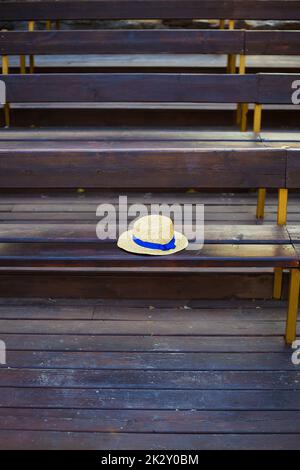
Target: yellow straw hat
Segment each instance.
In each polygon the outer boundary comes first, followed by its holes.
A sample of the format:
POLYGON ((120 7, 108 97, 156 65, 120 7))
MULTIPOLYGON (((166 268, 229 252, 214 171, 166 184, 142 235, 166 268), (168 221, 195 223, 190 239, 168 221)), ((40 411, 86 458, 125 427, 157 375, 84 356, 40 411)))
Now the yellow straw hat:
POLYGON ((134 224, 133 229, 125 232, 119 237, 118 243, 118 247, 126 251, 139 254, 148 255, 154 255, 159 256, 173 254, 185 249, 188 245, 188 240, 184 235, 178 232, 174 231, 174 229, 172 220, 168 217, 160 215, 149 215, 138 219, 134 224))

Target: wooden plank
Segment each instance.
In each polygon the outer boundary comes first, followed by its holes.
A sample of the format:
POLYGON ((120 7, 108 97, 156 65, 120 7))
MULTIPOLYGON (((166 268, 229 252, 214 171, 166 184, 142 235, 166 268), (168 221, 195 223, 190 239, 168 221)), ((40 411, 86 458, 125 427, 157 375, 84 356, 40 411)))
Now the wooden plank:
POLYGON ((261 31, 249 30, 245 32, 245 53, 248 55, 300 55, 300 40, 298 31, 270 31, 261 31))
POLYGON ((220 308, 219 304, 213 305, 209 307, 204 305, 201 308, 184 305, 168 307, 164 305, 160 307, 145 301, 146 306, 127 306, 120 303, 118 307, 114 304, 105 306, 105 305, 82 303, 79 305, 64 305, 55 300, 52 305, 36 304, 30 303, 29 306, 22 300, 19 305, 15 305, 7 303, 0 305, 0 318, 3 319, 45 320, 96 320, 149 321, 153 320, 158 321, 166 321, 170 320, 177 321, 212 321, 233 321, 247 321, 260 320, 278 321, 285 320, 286 310, 285 305, 278 305, 270 307, 266 307, 258 304, 252 307, 237 305, 234 301, 226 309, 226 303, 220 308))
POLYGON ((62 54, 104 54, 160 54, 164 53, 181 54, 225 54, 229 53, 242 54, 244 49, 244 32, 231 30, 184 30, 116 30, 62 31, 37 31, 33 32, 23 31, 0 32, 0 53, 9 55, 18 54, 37 54, 41 55, 62 54))
MULTIPOLYGON (((124 335, 116 333, 109 335, 102 335, 50 334, 46 335, 42 334, 12 334, 14 333, 5 334, 1 333, 1 338, 10 350, 19 351, 27 350, 30 351, 78 351, 101 352, 105 351, 116 352, 128 351, 129 352, 147 352, 151 351, 162 352, 221 352, 225 351, 234 352, 280 352, 285 351, 284 338, 271 336, 267 337, 245 336, 214 338, 216 337, 191 335, 192 336, 152 336, 124 335)), ((212 312, 209 319, 220 323, 220 319, 214 319, 212 312)), ((208 321, 200 315, 199 314, 199 321, 208 321)), ((265 322, 262 326, 266 331, 267 323, 265 322)), ((236 322, 240 325, 239 318, 237 314, 236 322)), ((267 321, 273 321, 271 315, 267 321)), ((54 314, 52 320, 57 320, 54 314)), ((176 321, 176 317, 169 320, 176 321)), ((41 315, 41 320, 46 318, 41 315)), ((249 321, 253 324, 254 319, 249 321)), ((1 315, 1 319, 6 318, 1 315)), ((184 321, 189 322, 188 318, 184 321)), ((157 318, 156 321, 162 321, 157 318)), ((235 333, 236 329, 232 332, 235 333)))
POLYGON ((1 389, 0 407, 19 408, 55 408, 78 409, 138 409, 161 410, 204 410, 273 410, 278 409, 300 411, 300 395, 298 390, 292 391, 262 390, 240 390, 236 391, 226 390, 151 390, 83 389, 14 388, 6 387, 1 389))
MULTIPOLYGON (((68 369, 14 369, 10 368, 0 374, 0 385, 4 387, 45 387, 61 389, 70 388, 103 389, 146 389, 157 390, 161 389, 184 390, 278 390, 299 390, 299 381, 300 371, 271 371, 267 370, 227 371, 217 370, 201 371, 197 370, 187 371, 182 370, 178 371, 144 370, 140 369, 136 370, 100 370, 68 369)), ((268 340, 264 336, 261 340, 268 340)))
MULTIPOLYGON (((15 242, 53 242, 84 243, 97 242, 97 237, 95 229, 95 224, 63 224, 59 225, 55 223, 50 224, 48 223, 37 226, 31 223, 18 224, 8 223, 0 224, 0 243, 15 242)), ((285 227, 258 225, 252 226, 246 225, 205 225, 205 242, 211 244, 215 243, 232 244, 249 244, 253 243, 258 244, 287 244, 290 240, 289 235, 285 227)), ((23 211, 28 207, 22 207, 23 211)), ((28 208, 32 211, 35 208, 28 208)), ((226 211, 223 206, 222 211, 226 211)), ((73 207, 73 210, 77 209, 73 207)))
POLYGON ((84 244, 50 243, 9 243, 1 245, 0 262, 0 267, 81 267, 102 267, 106 268, 110 267, 116 269, 133 267, 146 268, 156 267, 160 268, 225 267, 297 267, 298 263, 294 249, 291 245, 206 245, 201 249, 197 248, 186 250, 176 254, 162 257, 153 257, 145 255, 138 255, 122 251, 112 243, 99 243, 84 244))
POLYGON ((287 411, 242 411, 238 414, 234 412, 214 411, 177 411, 174 419, 174 411, 156 411, 154 416, 153 411, 119 410, 104 411, 100 410, 83 410, 79 413, 74 410, 51 410, 1 409, 0 413, 1 425, 2 430, 24 430, 24 425, 27 431, 51 431, 122 433, 189 433, 238 433, 256 434, 261 433, 276 433, 279 427, 282 433, 300 433, 300 413, 287 411))
POLYGON ((287 181, 287 187, 292 189, 297 188, 299 189, 300 185, 300 149, 290 148, 287 153, 287 173, 286 177, 287 181))
MULTIPOLYGON (((193 102, 229 103, 246 102, 257 102, 257 75, 183 74, 128 74, 124 73, 118 74, 107 73, 103 74, 88 74, 50 74, 12 75, 2 76, 1 80, 6 83, 6 98, 9 103, 29 103, 74 102, 78 103, 99 102, 176 102, 180 103, 193 102)), ((276 86, 279 80, 272 76, 276 86)))
MULTIPOLYGON (((225 322, 221 320, 213 322, 185 321, 175 321, 170 324, 170 321, 136 321, 132 322, 124 321, 105 321, 101 320, 87 321, 72 321, 32 320, 28 323, 23 320, 0 320, 1 334, 46 334, 67 335, 71 334, 76 335, 114 335, 117 331, 122 335, 170 336, 187 335, 206 335, 255 336, 260 335, 271 336, 282 335, 284 328, 284 321, 261 321, 258 323, 254 321, 240 321, 225 322)), ((37 368, 37 361, 35 365, 37 368)))
MULTIPOLYGON (((43 297, 58 298, 107 299, 135 299, 149 299, 152 303, 154 299, 174 299, 183 301, 187 304, 196 299, 272 299, 273 287, 273 274, 252 272, 242 273, 224 273, 207 272, 187 273, 158 272, 149 274, 144 272, 113 275, 111 272, 90 274, 92 273, 64 272, 57 270, 50 272, 27 270, 18 273, 14 271, 8 272, 3 273, 0 269, 0 291, 1 297, 22 297, 29 298, 43 297), (218 291, 214 288, 218 284, 218 291)), ((284 327, 279 334, 283 334, 284 327)))
POLYGON ((120 127, 115 128, 98 128, 94 129, 86 128, 57 128, 54 130, 50 128, 27 129, 17 128, 4 128, 0 130, 1 142, 9 146, 6 141, 22 141, 26 149, 28 144, 24 143, 29 140, 33 146, 38 141, 56 142, 61 141, 72 143, 77 141, 77 146, 84 141, 96 142, 98 141, 121 142, 131 141, 138 142, 160 141, 177 142, 185 141, 198 142, 208 142, 213 141, 218 147, 219 143, 229 142, 233 145, 238 142, 254 142, 259 143, 263 140, 271 139, 276 141, 281 140, 300 140, 300 136, 298 132, 280 133, 282 132, 257 134, 252 132, 246 132, 219 130, 202 130, 184 129, 172 130, 172 128, 161 127, 152 129, 145 127, 128 129, 120 127), (260 138, 262 134, 264 135, 264 139, 260 138))
POLYGON ((225 2, 221 0, 205 0, 200 3, 190 0, 185 0, 184 6, 180 0, 151 0, 146 2, 142 0, 100 0, 94 1, 78 0, 73 3, 71 9, 69 1, 61 0, 57 2, 47 1, 39 2, 26 0, 26 8, 24 8, 24 1, 8 1, 2 0, 0 7, 0 15, 3 20, 28 20, 63 19, 67 20, 76 19, 149 19, 192 19, 196 18, 209 19, 215 19, 217 14, 218 18, 229 19, 250 19, 265 20, 269 19, 278 20, 293 20, 300 19, 300 5, 298 0, 287 0, 283 3, 275 0, 249 0, 245 3, 238 0, 230 0, 225 2))
POLYGON ((300 80, 300 74, 279 74, 275 75, 269 74, 258 74, 258 97, 257 102, 264 104, 293 104, 292 97, 296 90, 292 85, 300 80))
POLYGON ((266 188, 276 188, 285 187, 286 149, 274 149, 260 148, 246 144, 217 146, 210 143, 206 145, 202 143, 176 145, 147 143, 97 143, 70 149, 64 144, 51 149, 51 144, 45 142, 30 150, 25 149, 20 141, 16 149, 0 148, 0 184, 2 188, 89 188, 114 189, 127 187, 132 190, 152 188, 162 189, 211 188, 258 188, 262 186, 266 188))
POLYGON ((183 434, 172 435, 164 434, 137 434, 133 433, 127 434, 95 433, 46 432, 34 431, 0 431, 0 448, 7 450, 75 450, 107 450, 108 448, 112 450, 146 450, 144 449, 162 450, 210 450, 299 450, 299 434, 287 434, 285 435, 271 434, 243 435, 239 434, 232 434, 228 435, 220 434, 199 435, 183 434))

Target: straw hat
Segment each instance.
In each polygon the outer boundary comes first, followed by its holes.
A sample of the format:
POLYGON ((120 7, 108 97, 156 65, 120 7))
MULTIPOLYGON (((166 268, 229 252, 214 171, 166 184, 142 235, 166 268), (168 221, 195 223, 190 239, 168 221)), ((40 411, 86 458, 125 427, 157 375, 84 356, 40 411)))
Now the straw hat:
POLYGON ((172 220, 168 217, 160 215, 149 215, 138 219, 134 224, 133 229, 125 232, 119 237, 118 243, 118 247, 126 251, 139 254, 148 255, 154 255, 159 256, 173 254, 185 249, 188 245, 188 240, 184 235, 178 232, 174 231, 172 220))

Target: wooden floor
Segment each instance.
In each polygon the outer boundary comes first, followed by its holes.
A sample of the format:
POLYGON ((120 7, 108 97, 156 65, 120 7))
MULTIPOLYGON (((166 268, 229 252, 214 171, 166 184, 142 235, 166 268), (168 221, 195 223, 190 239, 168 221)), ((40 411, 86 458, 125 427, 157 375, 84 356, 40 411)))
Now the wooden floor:
POLYGON ((193 309, 181 304, 155 302, 149 303, 118 302, 50 300, 2 300, 0 306, 1 339, 7 343, 7 367, 0 367, 0 449, 27 449, 199 449, 300 449, 300 366, 294 366, 291 361, 292 350, 284 345, 283 339, 285 312, 285 303, 223 302, 196 302, 193 309))
MULTIPOLYGON (((106 298, 82 299, 53 297, 47 290, 52 280, 43 280, 47 298, 21 298, 0 297, 0 339, 7 345, 7 364, 0 366, 0 449, 152 449, 156 450, 189 449, 300 449, 300 366, 293 365, 291 357, 293 351, 285 345, 283 339, 286 302, 244 300, 183 300, 180 289, 184 274, 176 280, 177 300, 168 300, 165 291, 171 287, 166 283, 152 292, 139 290, 136 297, 148 296, 142 300, 128 300, 108 299, 116 293, 107 287, 106 298), (161 295, 160 300, 154 298, 158 291, 161 295)), ((0 207, 1 227, 9 223, 38 224, 91 223, 96 222, 95 209, 100 201, 117 202, 114 195, 78 194, 1 195, 0 207)), ((255 194, 233 195, 200 195, 205 205, 207 223, 255 224, 255 194)), ((296 226, 300 220, 300 196, 291 195, 289 209, 289 223, 296 226)), ((274 223, 276 216, 276 198, 268 196, 266 223, 274 223)), ((28 281, 23 287, 24 297, 41 291, 28 281)), ((262 297, 271 292, 271 273, 269 282, 257 281, 264 286, 260 292, 262 297)), ((182 201, 199 199, 199 194, 192 193, 180 196, 182 201)), ((173 200, 172 195, 157 196, 159 200, 173 200)), ((4 295, 10 295, 10 286, 7 280, 4 295)), ((150 194, 139 198, 149 202, 150 194)), ((216 293, 216 283, 209 288, 216 293)), ((82 293, 77 283, 78 295, 82 293)))

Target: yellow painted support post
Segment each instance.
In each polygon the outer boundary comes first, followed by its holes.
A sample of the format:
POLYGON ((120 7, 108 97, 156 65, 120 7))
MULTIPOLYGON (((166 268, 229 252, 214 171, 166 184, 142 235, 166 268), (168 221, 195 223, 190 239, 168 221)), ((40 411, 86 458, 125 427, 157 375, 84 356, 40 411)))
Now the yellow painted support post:
MULTIPOLYGON (((2 73, 3 75, 7 75, 9 72, 9 62, 8 57, 7 55, 3 55, 2 58, 2 73)), ((5 126, 8 127, 10 126, 10 108, 9 103, 5 103, 3 109, 4 107, 4 114, 5 122, 5 126)))
POLYGON ((20 73, 22 74, 26 74, 26 57, 25 55, 21 55, 20 58, 20 73))
POLYGON ((280 225, 286 225, 287 219, 287 214, 288 194, 288 190, 286 189, 282 189, 282 188, 278 190, 278 203, 277 224, 280 225))
POLYGON ((258 191, 258 195, 257 206, 256 215, 257 219, 263 219, 264 217, 265 207, 266 193, 266 189, 260 188, 258 191))
POLYGON ((47 20, 46 23, 46 30, 51 30, 51 26, 52 24, 51 20, 47 20))
POLYGON ((285 339, 287 344, 291 345, 296 338, 297 328, 297 319, 299 302, 300 280, 300 271, 297 269, 291 269, 290 272, 289 301, 288 299, 288 313, 287 318, 285 339))
POLYGON ((262 105, 260 104, 255 104, 254 111, 254 117, 253 132, 256 133, 260 133, 261 129, 262 117, 262 105))
MULTIPOLYGON (((240 131, 242 132, 246 132, 247 130, 247 121, 248 107, 248 103, 242 103, 238 105, 237 112, 237 122, 240 126, 240 131)), ((246 72, 246 56, 244 55, 240 55, 240 59, 239 74, 243 76, 246 72)))
MULTIPOLYGON (((30 63, 30 72, 31 74, 34 73, 34 55, 30 55, 29 57, 30 63)), ((33 31, 34 31, 35 26, 35 22, 33 21, 29 21, 28 26, 28 30, 32 32, 33 31)))
MULTIPOLYGON (((266 196, 266 189, 259 189, 258 194, 256 217, 259 219, 263 219, 264 217, 265 202, 266 196)), ((253 132, 258 134, 261 130, 262 112, 262 105, 260 104, 255 104, 254 111, 254 119, 253 132)))
POLYGON ((7 55, 3 55, 2 58, 2 73, 3 75, 7 75, 9 72, 9 64, 8 57, 7 55))
POLYGON ((274 271, 274 279, 273 294, 273 298, 277 300, 279 300, 281 299, 282 291, 282 285, 283 273, 283 269, 281 268, 275 268, 274 271))
MULTIPOLYGON (((230 54, 228 55, 227 68, 227 73, 234 74, 236 73, 236 55, 234 54, 230 54)), ((235 28, 235 21, 233 20, 229 20, 229 30, 234 30, 235 28)))
POLYGON ((222 19, 220 21, 220 27, 219 25, 220 29, 225 29, 225 21, 226 20, 222 19))

